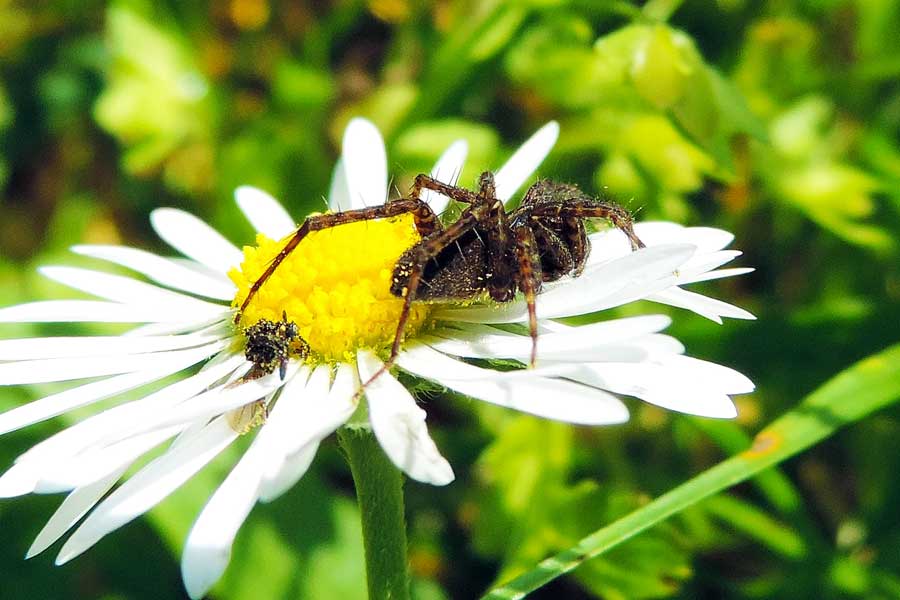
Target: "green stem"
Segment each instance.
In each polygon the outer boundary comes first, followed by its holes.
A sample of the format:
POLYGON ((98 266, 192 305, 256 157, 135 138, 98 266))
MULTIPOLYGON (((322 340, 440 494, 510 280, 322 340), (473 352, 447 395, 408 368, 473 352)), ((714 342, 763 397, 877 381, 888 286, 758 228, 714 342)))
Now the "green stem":
POLYGON ((368 591, 370 600, 407 600, 409 596, 409 579, 407 561, 407 546, 402 483, 402 475, 384 453, 370 429, 361 427, 343 427, 338 432, 338 438, 348 460, 355 485, 362 522, 362 532, 365 551, 368 591))

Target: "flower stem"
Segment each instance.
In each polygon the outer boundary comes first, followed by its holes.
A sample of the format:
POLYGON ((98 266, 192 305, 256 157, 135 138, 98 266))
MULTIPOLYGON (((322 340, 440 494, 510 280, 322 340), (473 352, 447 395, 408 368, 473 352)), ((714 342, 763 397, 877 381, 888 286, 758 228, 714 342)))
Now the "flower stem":
POLYGON ((402 474, 390 461, 384 453, 371 430, 363 427, 343 427, 338 432, 338 437, 350 466, 356 489, 358 503, 361 514, 369 599, 409 600, 409 579, 407 561, 407 544, 404 511, 402 474))

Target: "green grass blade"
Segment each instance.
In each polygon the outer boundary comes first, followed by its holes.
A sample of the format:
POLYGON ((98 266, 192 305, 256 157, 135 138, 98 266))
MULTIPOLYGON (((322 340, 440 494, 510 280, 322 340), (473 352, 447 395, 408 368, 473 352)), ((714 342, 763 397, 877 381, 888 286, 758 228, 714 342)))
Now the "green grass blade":
POLYGON ((796 408, 775 421, 756 436, 751 446, 741 453, 711 468, 639 509, 584 538, 576 545, 539 563, 535 568, 488 592, 483 598, 493 600, 519 598, 577 567, 585 561, 597 556, 684 509, 727 488, 744 481, 763 470, 808 448, 829 436, 842 426, 855 422, 882 408, 900 398, 900 345, 895 345, 881 353, 865 359, 839 374, 810 395, 796 408))

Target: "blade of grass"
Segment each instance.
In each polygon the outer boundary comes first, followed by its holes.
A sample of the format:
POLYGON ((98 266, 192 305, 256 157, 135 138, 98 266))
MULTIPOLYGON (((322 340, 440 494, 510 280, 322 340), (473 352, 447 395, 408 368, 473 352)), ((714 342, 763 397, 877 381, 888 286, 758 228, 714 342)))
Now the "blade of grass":
POLYGON ((682 510, 729 487, 744 481, 769 467, 797 454, 829 436, 842 426, 855 422, 888 405, 900 398, 900 345, 896 345, 880 353, 863 360, 836 376, 810 395, 795 409, 778 419, 758 434, 749 448, 711 468, 639 509, 584 538, 576 545, 539 563, 535 568, 488 592, 483 598, 494 600, 519 598, 579 566, 585 561, 601 554, 682 510))
MULTIPOLYGON (((773 468, 757 475, 751 482, 772 506, 782 513, 796 519, 798 514, 803 508, 803 502, 802 498, 794 485, 786 475, 778 469, 773 468)), ((734 422, 695 418, 690 418, 689 422, 695 427, 711 438, 716 444, 730 455, 738 453, 750 445, 752 441, 751 437, 734 422)))
POLYGON ((785 522, 779 521, 752 504, 728 494, 719 494, 705 500, 703 506, 708 512, 748 538, 755 540, 783 558, 796 561, 804 558, 808 551, 804 538, 795 528, 785 522))

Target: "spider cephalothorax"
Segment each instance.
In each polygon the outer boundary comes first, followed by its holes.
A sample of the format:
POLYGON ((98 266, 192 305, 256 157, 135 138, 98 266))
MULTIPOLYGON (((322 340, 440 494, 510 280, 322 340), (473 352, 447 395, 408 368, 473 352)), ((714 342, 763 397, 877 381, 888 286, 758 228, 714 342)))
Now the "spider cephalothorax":
POLYGON ((309 351, 309 346, 300 336, 297 326, 284 315, 281 321, 273 321, 262 319, 244 330, 244 335, 246 339, 245 358, 254 364, 243 379, 255 379, 272 373, 278 368, 281 379, 285 378, 288 358, 293 356, 300 358, 306 357, 309 351))
POLYGON ((308 217, 250 288, 236 316, 236 322, 259 289, 285 259, 309 233, 353 222, 393 217, 411 213, 421 239, 398 258, 393 269, 391 292, 404 300, 390 354, 383 368, 370 381, 392 366, 398 354, 413 301, 459 301, 475 299, 486 293, 495 302, 509 302, 521 290, 527 303, 532 344, 531 366, 536 362, 537 328, 535 298, 543 282, 556 280, 568 274, 576 276, 583 270, 589 251, 589 243, 583 220, 589 218, 605 218, 626 234, 634 250, 643 246, 634 232, 630 212, 615 204, 592 199, 573 185, 544 180, 531 185, 518 208, 508 213, 498 198, 493 174, 485 171, 480 177, 477 191, 445 184, 427 175, 418 175, 409 196, 377 206, 308 217), (423 189, 432 190, 465 205, 459 217, 445 227, 419 195, 423 189))

